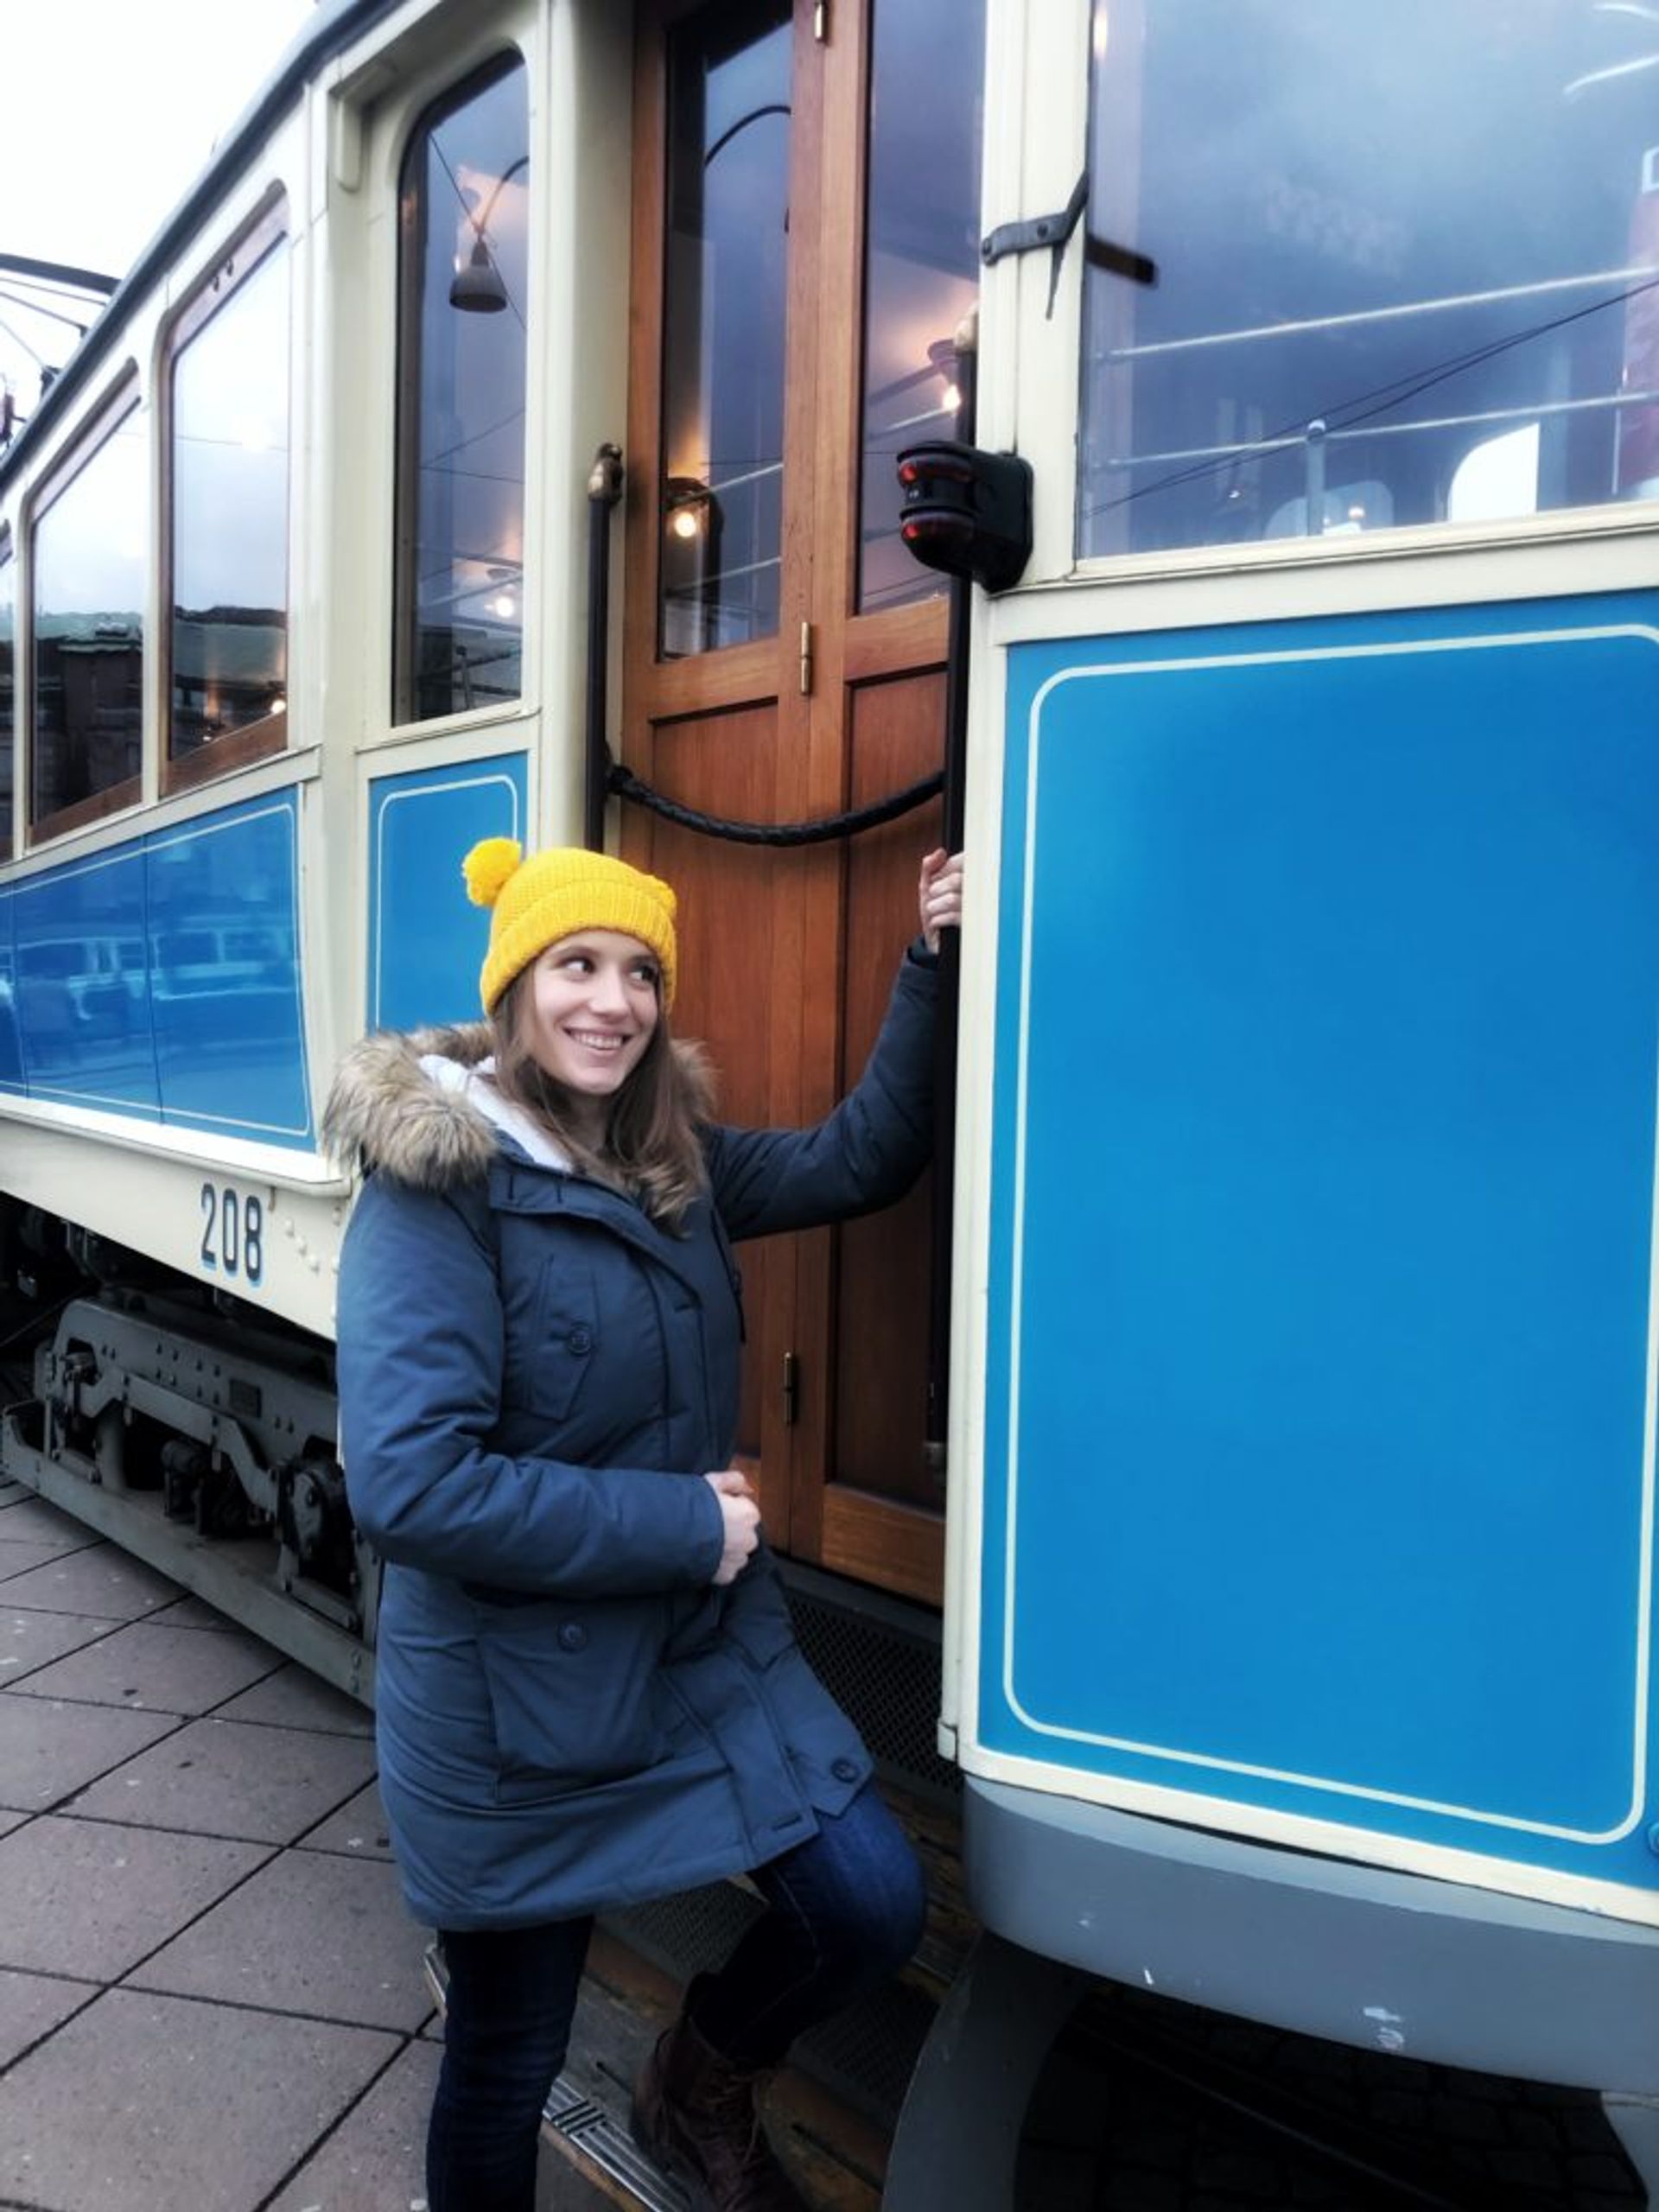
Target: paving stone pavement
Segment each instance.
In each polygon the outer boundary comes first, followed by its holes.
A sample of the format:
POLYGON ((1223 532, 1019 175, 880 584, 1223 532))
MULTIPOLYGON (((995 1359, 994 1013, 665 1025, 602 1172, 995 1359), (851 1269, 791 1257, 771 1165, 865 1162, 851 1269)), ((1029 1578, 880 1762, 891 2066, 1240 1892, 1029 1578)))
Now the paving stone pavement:
MULTIPOLYGON (((0 1499, 0 2207, 14 2212, 408 2212, 424 2204, 421 2145, 442 2044, 421 1965, 426 1935, 403 1911, 373 1783, 372 1725, 367 1713, 50 1505, 9 1487, 0 1499)), ((547 2206, 565 2202, 552 2175, 543 2180, 547 2206)))

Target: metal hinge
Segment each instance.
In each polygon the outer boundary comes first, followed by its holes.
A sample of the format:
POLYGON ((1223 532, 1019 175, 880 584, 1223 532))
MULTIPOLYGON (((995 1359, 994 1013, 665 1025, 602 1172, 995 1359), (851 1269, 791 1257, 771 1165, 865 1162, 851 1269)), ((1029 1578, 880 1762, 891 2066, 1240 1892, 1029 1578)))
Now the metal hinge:
POLYGON ((802 696, 810 696, 812 690, 814 663, 814 640, 812 625, 804 620, 800 626, 799 657, 799 689, 802 696))
POLYGON ((785 1354, 783 1359, 782 1402, 782 1416, 785 1426, 794 1426, 798 1420, 800 1391, 800 1362, 797 1353, 791 1351, 785 1354))
POLYGON ((820 43, 827 43, 829 22, 829 0, 815 0, 813 16, 813 33, 815 40, 820 43))
MULTIPOLYGON (((1005 257, 1046 249, 1052 254, 1047 314, 1052 318, 1065 248, 1086 211, 1089 194, 1089 175, 1086 168, 1080 176, 1065 208, 1037 218, 999 225, 981 241, 981 258, 989 267, 1005 257)), ((1145 286, 1157 283, 1156 263, 1137 251, 1092 236, 1084 224, 1084 255, 1090 265, 1145 286)))

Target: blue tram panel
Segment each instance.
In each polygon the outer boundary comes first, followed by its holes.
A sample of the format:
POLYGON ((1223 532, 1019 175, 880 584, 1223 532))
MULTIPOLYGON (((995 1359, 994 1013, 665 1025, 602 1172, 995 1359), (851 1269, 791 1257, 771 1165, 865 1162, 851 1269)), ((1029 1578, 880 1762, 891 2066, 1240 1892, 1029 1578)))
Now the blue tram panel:
POLYGON ((491 836, 524 841, 527 765, 524 753, 373 779, 371 785, 367 1004, 369 1027, 404 1029, 479 1018, 479 978, 488 943, 489 913, 470 904, 461 873, 461 860, 474 843, 491 836))
POLYGON ((289 791, 140 836, 90 859, 48 869, 0 890, 0 1091, 296 1147, 311 1143, 312 1126, 302 1004, 303 976, 298 925, 298 797, 289 791))
POLYGON ((1631 1885, 1659 1886, 1649 1825, 1656 1108, 1659 1074, 1659 596, 1646 594, 1019 647, 1012 653, 1001 926, 980 1731, 987 1748, 1255 1808, 1631 1885))

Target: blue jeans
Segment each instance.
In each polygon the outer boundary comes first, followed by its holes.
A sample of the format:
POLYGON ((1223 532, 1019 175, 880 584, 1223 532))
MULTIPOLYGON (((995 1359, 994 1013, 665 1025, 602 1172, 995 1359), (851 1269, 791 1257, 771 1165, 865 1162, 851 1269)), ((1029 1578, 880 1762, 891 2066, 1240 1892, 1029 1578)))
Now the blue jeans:
MULTIPOLYGON (((702 2038, 734 2066, 753 2070, 781 2062, 797 2035, 886 1980, 907 1960, 920 1936, 926 1905, 921 1871, 904 1831, 872 1787, 864 1788, 840 1815, 821 1815, 818 1835, 752 1872, 769 1909, 748 1929, 721 1969, 693 1982, 686 2011, 702 2038)), ((540 2114, 564 2057, 592 1922, 585 1918, 518 1929, 442 1932, 448 1980, 444 2054, 427 2139, 427 2192, 429 2212, 532 2212, 540 2114)))

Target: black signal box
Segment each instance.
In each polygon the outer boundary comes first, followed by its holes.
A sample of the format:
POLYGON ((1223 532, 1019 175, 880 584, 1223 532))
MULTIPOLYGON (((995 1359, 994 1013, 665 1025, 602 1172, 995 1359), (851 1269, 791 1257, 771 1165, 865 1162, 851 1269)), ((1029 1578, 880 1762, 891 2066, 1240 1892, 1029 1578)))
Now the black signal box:
POLYGON ((933 441, 903 449, 896 458, 901 495, 900 534, 912 553, 925 565, 951 575, 970 577, 992 594, 1007 589, 1019 580, 1029 559, 1033 545, 1031 466, 1016 454, 988 452, 957 442, 933 441))

